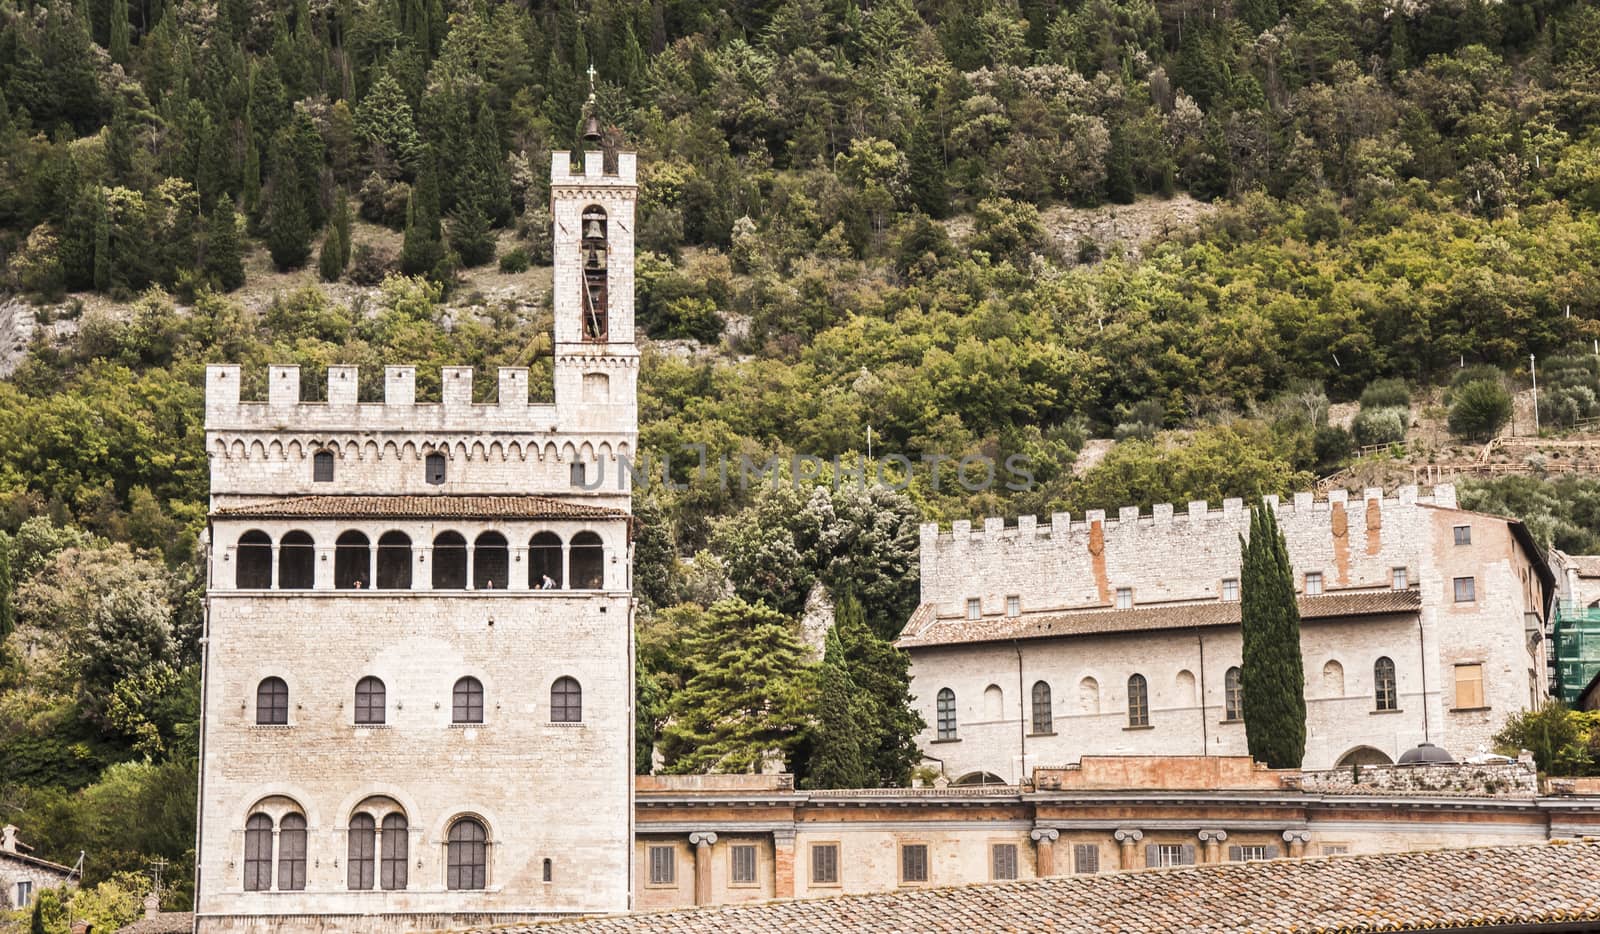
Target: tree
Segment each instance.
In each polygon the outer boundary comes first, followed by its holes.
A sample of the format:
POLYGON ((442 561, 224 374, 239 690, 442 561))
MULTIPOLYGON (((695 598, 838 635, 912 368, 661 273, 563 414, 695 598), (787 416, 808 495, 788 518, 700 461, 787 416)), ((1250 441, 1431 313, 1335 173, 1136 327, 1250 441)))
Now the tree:
POLYGON ((11 536, 0 530, 0 642, 1 644, 14 628, 14 618, 12 604, 13 576, 12 571, 11 536))
POLYGON ((1500 381, 1487 379, 1469 381, 1454 389, 1448 415, 1448 425, 1451 431, 1461 437, 1481 440, 1494 436, 1510 418, 1512 411, 1511 395, 1500 381))
POLYGON ((352 231, 353 217, 347 192, 341 188, 336 197, 331 222, 334 231, 338 233, 341 252, 339 262, 341 270, 348 266, 352 252, 352 231))
POLYGON ((295 134, 291 128, 286 127, 274 138, 271 152, 272 180, 267 200, 264 222, 268 247, 275 265, 282 271, 302 266, 310 255, 312 235, 312 221, 306 209, 305 170, 299 165, 295 134))
POLYGON ((114 271, 111 244, 111 223, 104 188, 96 186, 97 190, 93 202, 93 285, 96 290, 103 292, 109 290, 113 281, 114 271))
POLYGON ((407 217, 401 256, 401 268, 407 275, 432 275, 444 256, 440 233, 440 213, 436 170, 431 153, 424 149, 416 185, 407 202, 407 217))
POLYGON ((110 14, 110 34, 108 51, 112 62, 126 67, 129 63, 129 25, 127 0, 112 0, 110 14))
POLYGON ((341 243, 339 230, 335 227, 330 226, 320 247, 318 269, 321 280, 327 282, 335 282, 342 276, 344 269, 341 259, 345 252, 341 243))
POLYGON ((1131 204, 1135 197, 1135 183, 1133 171, 1133 152, 1123 125, 1120 121, 1113 124, 1110 130, 1110 142, 1106 167, 1106 193, 1109 201, 1119 204, 1131 204))
POLYGON ((1272 768, 1299 768, 1304 757, 1306 737, 1306 710, 1298 608, 1294 588, 1294 573, 1274 511, 1263 503, 1252 507, 1249 540, 1241 538, 1242 564, 1240 587, 1243 649, 1241 671, 1242 707, 1250 756, 1272 768))
POLYGON ((818 673, 817 710, 811 753, 805 785, 813 789, 858 788, 867 786, 869 769, 866 750, 865 705, 851 676, 837 629, 833 628, 827 632, 824 657, 818 673))
POLYGON ((450 245, 460 258, 462 265, 469 268, 487 264, 495 258, 496 244, 490 221, 476 202, 463 206, 452 216, 450 226, 450 245))
POLYGON ((421 149, 421 142, 416 128, 414 114, 401 86, 390 68, 385 68, 356 109, 355 124, 358 135, 370 144, 383 147, 392 158, 408 169, 413 168, 421 149))
POLYGON ((662 730, 661 745, 668 773, 756 772, 772 759, 784 760, 801 741, 811 721, 813 675, 791 621, 762 603, 750 604, 734 598, 715 602, 707 612, 704 625, 689 638, 684 667, 690 673, 682 689, 673 694, 667 704, 668 718, 662 730))
POLYGON ((872 630, 861 603, 850 590, 845 590, 836 601, 834 630, 840 641, 849 675, 857 690, 862 728, 861 746, 866 761, 868 785, 890 787, 904 785, 921 757, 915 738, 926 726, 921 717, 911 706, 909 656, 872 630))
POLYGON ((244 284, 245 275, 242 261, 238 227, 238 217, 230 200, 222 198, 213 210, 208 224, 203 271, 222 291, 233 291, 244 284))

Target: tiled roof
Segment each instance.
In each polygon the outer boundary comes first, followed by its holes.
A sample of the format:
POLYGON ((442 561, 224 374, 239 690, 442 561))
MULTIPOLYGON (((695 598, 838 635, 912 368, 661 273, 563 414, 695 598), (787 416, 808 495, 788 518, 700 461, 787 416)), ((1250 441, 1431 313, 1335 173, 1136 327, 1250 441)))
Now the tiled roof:
POLYGON ((1580 578, 1595 578, 1600 577, 1600 556, 1592 555, 1576 555, 1568 557, 1576 569, 1580 578))
MULTIPOLYGON (((1238 625, 1240 621, 1240 603, 1217 601, 1205 603, 1143 607, 1121 610, 1098 609, 969 620, 964 618, 935 618, 931 606, 923 604, 911 618, 896 644, 902 648, 1099 634, 1238 625)), ((1331 593, 1297 599, 1302 621, 1417 612, 1420 607, 1420 594, 1415 590, 1374 590, 1331 593)))
POLYGON ((624 518, 628 515, 622 510, 569 502, 548 497, 528 495, 414 495, 368 496, 313 495, 214 509, 213 517, 240 518, 366 518, 391 519, 420 518, 505 519, 583 519, 624 518))
POLYGON ((190 934, 194 928, 194 915, 190 912, 161 912, 155 915, 141 918, 117 930, 115 934, 190 934))
POLYGON ((1600 922, 1600 842, 1560 843, 1237 863, 899 891, 890 893, 665 911, 496 928, 497 934, 690 934, 775 934, 793 932, 908 934, 912 932, 1207 932, 1211 934, 1404 931, 1522 926, 1521 930, 1572 929, 1573 922, 1600 922))
POLYGON ((69 875, 73 870, 66 866, 21 852, 16 851, 0 850, 0 859, 6 859, 18 861, 31 866, 42 869, 64 876, 69 875))

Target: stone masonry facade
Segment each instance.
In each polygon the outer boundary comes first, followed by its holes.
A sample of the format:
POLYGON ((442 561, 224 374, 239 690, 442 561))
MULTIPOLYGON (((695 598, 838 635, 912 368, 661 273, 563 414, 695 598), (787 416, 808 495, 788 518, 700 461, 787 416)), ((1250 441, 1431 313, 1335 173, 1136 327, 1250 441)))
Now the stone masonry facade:
MULTIPOLYGON (((1034 767, 1071 763, 1086 755, 1241 755, 1247 748, 1231 680, 1241 658, 1237 605, 1241 535, 1248 532, 1249 510, 1235 498, 1216 509, 1203 502, 1141 510, 1023 518, 921 528, 921 604, 899 641, 911 653, 914 701, 928 726, 919 741, 929 761, 953 782, 1016 781, 1034 767)), ((1537 703, 1549 692, 1545 636, 1553 579, 1525 530, 1515 521, 1458 509, 1453 487, 1440 485, 1431 494, 1333 491, 1326 499, 1267 497, 1284 531, 1300 597, 1308 721, 1306 768, 1393 761, 1420 742, 1430 742, 1463 759, 1486 745, 1508 715, 1537 703)))
POLYGON ((531 404, 526 369, 500 369, 496 400, 474 401, 471 368, 445 367, 439 400, 418 400, 413 367, 387 367, 382 402, 361 401, 355 367, 330 367, 324 401, 304 402, 298 368, 271 366, 266 400, 241 399, 239 366, 208 367, 206 419, 211 485, 196 902, 197 931, 392 932, 623 911, 631 907, 632 736, 631 514, 624 462, 637 445, 637 351, 633 337, 633 213, 638 184, 633 153, 585 152, 581 169, 561 151, 551 157, 556 270, 554 404, 531 404))

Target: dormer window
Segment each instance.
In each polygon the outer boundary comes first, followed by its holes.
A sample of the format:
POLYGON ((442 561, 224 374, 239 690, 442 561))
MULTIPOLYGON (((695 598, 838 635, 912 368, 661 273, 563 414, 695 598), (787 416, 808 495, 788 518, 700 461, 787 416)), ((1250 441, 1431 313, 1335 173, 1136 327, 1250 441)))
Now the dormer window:
POLYGON ((440 485, 445 482, 446 472, 446 459, 442 453, 429 453, 425 459, 425 481, 431 485, 440 485))
POLYGON ((607 214, 600 206, 591 205, 584 210, 581 221, 582 235, 580 251, 582 268, 582 333, 584 341, 603 342, 608 341, 608 273, 607 214))

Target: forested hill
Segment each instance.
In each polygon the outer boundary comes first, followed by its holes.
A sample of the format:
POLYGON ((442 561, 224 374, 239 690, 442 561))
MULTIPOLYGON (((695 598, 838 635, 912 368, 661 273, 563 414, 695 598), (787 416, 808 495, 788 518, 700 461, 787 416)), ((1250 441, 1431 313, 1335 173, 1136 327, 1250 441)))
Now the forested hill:
MULTIPOLYGON (((527 365, 549 383, 547 151, 574 146, 594 66, 596 114, 640 153, 639 308, 649 347, 641 383, 644 448, 676 456, 675 480, 640 497, 641 735, 673 770, 742 767, 749 749, 784 749, 806 783, 904 781, 909 768, 902 662, 883 646, 914 604, 916 521, 1290 492, 1347 466, 1358 450, 1440 425, 1429 459, 1451 457, 1499 431, 1536 353, 1546 431, 1600 417, 1600 364, 1584 354, 1600 331, 1600 7, 1574 0, 1180 0, 780 2, 728 6, 685 0, 493 4, 476 0, 6 0, 0 27, 0 333, 37 314, 33 343, 0 393, 0 814, 49 857, 71 863, 85 849, 90 882, 109 881, 72 910, 114 921, 150 857, 176 861, 180 886, 192 836, 198 533, 205 509, 202 363, 240 361, 259 387, 266 363, 361 364, 364 397, 377 398, 382 363, 418 362, 421 394, 436 393, 439 364, 474 364, 489 389, 495 365, 527 365), (948 458, 898 491, 732 491, 685 466, 685 443, 725 456, 858 456, 870 428, 877 453, 948 458), (817 583, 845 602, 844 654, 872 699, 861 768, 814 761, 827 712, 792 629, 817 583), (1134 254, 1119 237, 1080 236, 1072 210, 1139 203, 1145 217, 1178 196, 1215 204, 1198 223, 1159 231, 1134 254), (754 711, 723 711, 694 674, 731 658, 777 702, 754 711), (1035 486, 968 491, 956 481, 960 457, 1026 455, 1035 486), (708 710, 749 730, 705 744, 708 710), (1118 440, 1094 466, 1078 455, 1088 437, 1118 440)), ((1468 501, 1537 514, 1541 535, 1575 550, 1596 548, 1600 494, 1581 477, 1556 486, 1517 481, 1468 491, 1468 501)))

